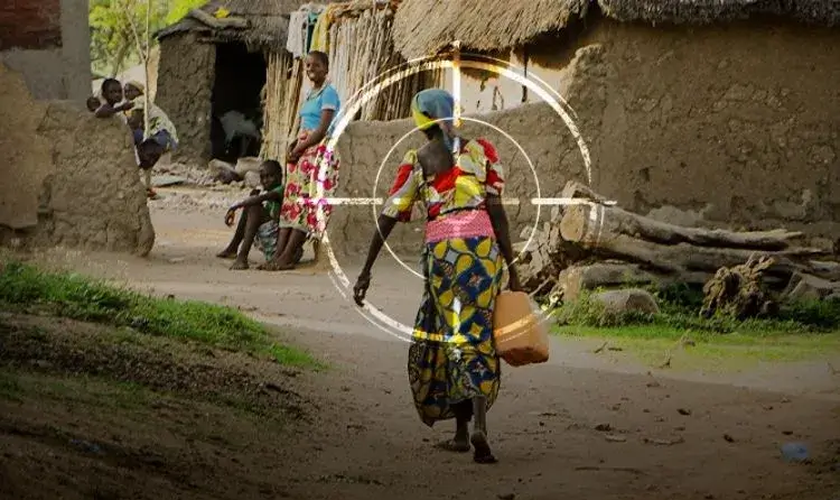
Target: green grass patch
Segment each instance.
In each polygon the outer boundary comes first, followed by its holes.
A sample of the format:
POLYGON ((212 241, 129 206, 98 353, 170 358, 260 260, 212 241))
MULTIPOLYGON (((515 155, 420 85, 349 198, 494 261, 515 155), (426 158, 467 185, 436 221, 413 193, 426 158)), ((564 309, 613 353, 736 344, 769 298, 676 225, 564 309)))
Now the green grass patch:
POLYGON ((807 301, 783 305, 772 317, 744 320, 718 315, 708 318, 701 317, 699 313, 702 300, 702 292, 682 287, 654 291, 661 312, 654 314, 633 311, 627 312, 615 312, 606 310, 604 306, 593 298, 594 292, 583 292, 577 301, 562 304, 553 313, 559 325, 568 326, 603 328, 646 327, 637 329, 631 328, 627 332, 641 333, 650 338, 675 337, 689 331, 720 335, 725 334, 739 334, 763 337, 787 334, 814 334, 840 332, 840 300, 807 301))
POLYGON ((705 318, 701 317, 702 291, 685 287, 673 287, 665 290, 652 290, 660 307, 659 314, 634 312, 614 313, 607 310, 592 297, 595 292, 583 293, 577 301, 563 304, 553 312, 557 322, 551 333, 575 337, 608 338, 612 347, 617 347, 635 354, 647 363, 662 363, 667 356, 679 357, 681 367, 718 364, 722 367, 732 368, 751 362, 798 361, 840 354, 840 301, 810 301, 783 305, 772 317, 742 321, 721 315, 705 318), (684 346, 681 340, 690 341, 689 346, 684 346))
POLYGON ((0 265, 0 308, 23 312, 45 312, 53 315, 82 321, 107 324, 119 327, 129 327, 146 334, 202 343, 210 346, 267 356, 286 366, 318 368, 324 367, 305 352, 274 342, 265 326, 232 308, 196 301, 185 301, 148 296, 73 273, 55 273, 43 271, 33 266, 10 260, 0 265))

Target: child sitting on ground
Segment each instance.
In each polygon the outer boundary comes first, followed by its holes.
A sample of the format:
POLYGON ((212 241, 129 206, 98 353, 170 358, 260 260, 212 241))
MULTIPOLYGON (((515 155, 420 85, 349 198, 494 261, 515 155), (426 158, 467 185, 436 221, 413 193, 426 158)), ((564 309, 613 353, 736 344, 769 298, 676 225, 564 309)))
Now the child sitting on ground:
POLYGON ((231 206, 225 216, 225 224, 230 228, 233 224, 236 210, 241 208, 245 209, 241 215, 234 236, 230 243, 217 257, 226 259, 235 258, 235 262, 231 265, 231 270, 243 270, 249 268, 248 257, 255 238, 258 246, 268 261, 272 259, 276 249, 279 230, 279 214, 283 199, 284 190, 283 179, 283 169, 277 161, 271 160, 265 160, 260 167, 261 185, 266 191, 260 194, 259 190, 252 191, 250 197, 231 206))

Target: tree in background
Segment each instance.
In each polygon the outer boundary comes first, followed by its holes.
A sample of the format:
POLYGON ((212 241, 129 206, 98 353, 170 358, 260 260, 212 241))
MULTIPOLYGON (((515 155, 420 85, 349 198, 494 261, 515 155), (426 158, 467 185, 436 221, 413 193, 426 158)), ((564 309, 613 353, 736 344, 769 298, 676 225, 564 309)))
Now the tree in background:
POLYGON ((200 7, 205 4, 208 0, 171 0, 169 11, 165 19, 165 22, 167 26, 175 23, 179 21, 193 9, 200 7))
POLYGON ((92 70, 94 77, 114 77, 128 67, 146 62, 146 55, 155 41, 138 42, 137 34, 145 35, 147 22, 150 34, 168 25, 178 21, 192 9, 204 4, 207 0, 90 0, 89 5, 89 22, 91 34, 91 52, 92 70))

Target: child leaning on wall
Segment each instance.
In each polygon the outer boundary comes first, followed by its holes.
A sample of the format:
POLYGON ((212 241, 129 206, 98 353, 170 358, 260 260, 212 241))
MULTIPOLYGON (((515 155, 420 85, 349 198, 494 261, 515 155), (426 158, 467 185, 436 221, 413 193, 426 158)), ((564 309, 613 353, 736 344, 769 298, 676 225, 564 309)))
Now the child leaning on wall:
MULTIPOLYGON (((101 88, 101 96, 104 101, 94 112, 95 116, 101 118, 107 118, 115 115, 118 113, 123 113, 133 108, 133 103, 129 101, 120 103, 124 98, 122 85, 117 79, 109 78, 103 81, 101 88)), ((93 99, 88 99, 88 104, 89 110, 93 103, 93 99)))
POLYGON ((260 165, 260 178, 264 193, 258 190, 252 191, 250 197, 237 203, 230 207, 225 216, 225 224, 229 227, 233 226, 236 209, 244 209, 241 215, 233 238, 229 244, 217 257, 227 259, 236 258, 231 268, 235 270, 249 269, 248 257, 255 238, 258 246, 268 261, 272 259, 276 249, 279 230, 279 215, 283 200, 284 189, 283 178, 283 169, 277 161, 267 160, 260 165))
MULTIPOLYGON (((124 89, 125 99, 134 105, 126 114, 126 119, 134 137, 135 144, 140 144, 144 139, 145 112, 148 112, 149 124, 149 138, 154 140, 164 147, 164 153, 173 152, 178 147, 178 138, 174 125, 165 113, 153 103, 149 101, 149 109, 146 111, 143 96, 145 92, 145 88, 140 82, 133 81, 126 83, 124 89)), ((151 184, 151 169, 146 169, 144 173, 144 180, 147 190, 148 196, 153 198, 156 196, 151 184)))

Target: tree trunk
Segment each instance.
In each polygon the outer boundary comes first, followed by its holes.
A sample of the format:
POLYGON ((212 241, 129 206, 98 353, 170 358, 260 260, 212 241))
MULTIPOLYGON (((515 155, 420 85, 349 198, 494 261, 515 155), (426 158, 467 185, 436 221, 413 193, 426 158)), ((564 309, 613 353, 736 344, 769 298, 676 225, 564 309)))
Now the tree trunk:
POLYGON ((144 139, 148 138, 150 133, 150 119, 149 115, 150 107, 150 88, 149 69, 150 49, 151 45, 150 38, 150 26, 151 12, 153 0, 147 0, 146 5, 145 30, 145 46, 138 45, 138 49, 142 51, 142 62, 144 67, 145 83, 145 89, 143 93, 144 103, 144 139))
POLYGON ((681 275, 688 272, 700 272, 713 273, 722 267, 732 267, 744 263, 751 257, 772 257, 774 262, 767 273, 789 277, 795 271, 806 271, 813 274, 821 274, 822 270, 814 268, 808 261, 812 258, 828 255, 826 250, 807 248, 787 248, 787 240, 798 237, 797 233, 781 231, 735 233, 727 231, 713 231, 675 226, 658 222, 617 208, 596 204, 591 207, 583 206, 572 206, 567 208, 561 221, 561 235, 566 240, 580 245, 604 257, 639 263, 648 268, 667 274, 681 275), (713 242, 721 246, 702 246, 713 242))
POLYGON ((674 245, 685 243, 702 247, 719 247, 771 251, 777 251, 789 248, 792 241, 801 239, 804 235, 800 232, 790 232, 783 229, 757 232, 735 232, 718 229, 713 230, 678 226, 662 222, 623 210, 619 207, 596 204, 594 205, 574 205, 566 207, 561 224, 562 235, 566 240, 584 244, 597 244, 598 240, 612 234, 622 234, 664 245, 674 245))
POLYGON ((125 40, 118 50, 114 58, 110 76, 112 78, 116 77, 119 73, 121 69, 123 63, 128 53, 130 47, 130 43, 126 40, 125 40))

